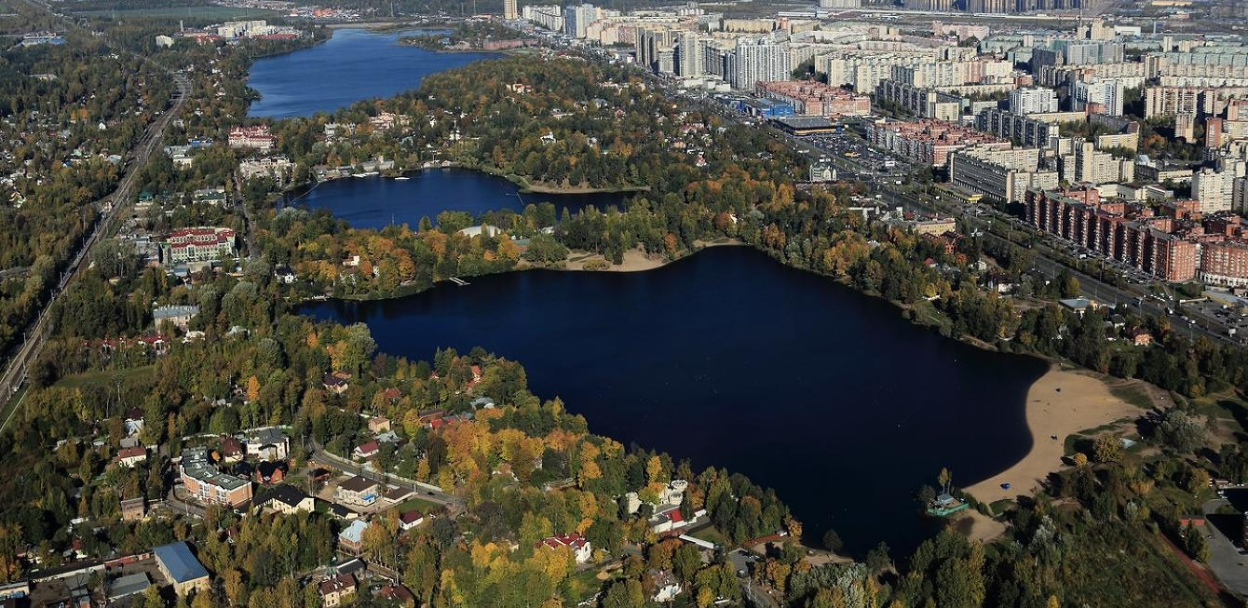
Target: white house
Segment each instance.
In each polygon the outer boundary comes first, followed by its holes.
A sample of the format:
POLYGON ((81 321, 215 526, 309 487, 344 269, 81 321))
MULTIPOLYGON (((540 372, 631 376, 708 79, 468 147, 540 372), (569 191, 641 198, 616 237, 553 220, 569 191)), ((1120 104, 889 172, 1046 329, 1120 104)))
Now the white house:
POLYGON ((653 601, 661 603, 669 602, 682 592, 682 588, 670 571, 662 570, 651 570, 650 574, 655 583, 655 593, 652 597, 653 601))
POLYGON ((118 453, 114 461, 120 466, 129 468, 146 461, 147 457, 145 448, 141 447, 125 448, 118 453))
POLYGON ((553 550, 562 547, 567 547, 572 550, 576 563, 581 564, 587 563, 592 557, 592 547, 590 542, 579 534, 574 533, 569 535, 548 537, 536 543, 537 548, 545 547, 553 550))

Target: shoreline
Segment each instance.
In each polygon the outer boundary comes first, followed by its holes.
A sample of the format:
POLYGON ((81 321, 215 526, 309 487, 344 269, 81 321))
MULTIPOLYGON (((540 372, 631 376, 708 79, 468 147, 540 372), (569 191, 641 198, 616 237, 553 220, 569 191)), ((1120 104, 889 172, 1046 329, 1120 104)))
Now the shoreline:
POLYGON ((1106 379, 1082 368, 1067 369, 1055 364, 1029 387, 1026 398, 1026 421, 1032 437, 1031 449, 1021 460, 1001 472, 962 489, 980 502, 990 505, 1001 500, 1012 500, 1021 495, 1034 495, 1050 474, 1068 466, 1064 461, 1066 438, 1085 431, 1143 415, 1144 410, 1114 395, 1106 379), (1011 489, 1002 489, 1001 483, 1011 483, 1011 489))
MULTIPOLYGON (((749 246, 745 242, 734 238, 709 242, 695 242, 696 248, 674 259, 668 259, 666 255, 653 260, 639 249, 631 249, 624 254, 624 263, 617 265, 613 264, 607 268, 599 269, 588 269, 584 267, 585 263, 597 260, 606 261, 602 254, 583 252, 571 252, 561 268, 549 268, 549 270, 564 272, 586 272, 619 273, 644 272, 661 268, 689 257, 709 248, 729 246, 749 246), (569 266, 574 263, 579 266, 569 266)), ((541 268, 532 267, 524 270, 541 268)))

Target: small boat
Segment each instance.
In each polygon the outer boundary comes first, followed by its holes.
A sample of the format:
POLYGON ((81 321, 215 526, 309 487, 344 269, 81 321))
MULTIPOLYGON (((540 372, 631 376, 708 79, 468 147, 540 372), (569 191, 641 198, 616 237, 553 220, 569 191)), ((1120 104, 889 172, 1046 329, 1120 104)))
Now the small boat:
POLYGON ((403 181, 410 180, 410 178, 406 176, 401 176, 393 178, 396 181, 403 181))
POLYGON ((1001 483, 1000 485, 1002 489, 1008 490, 1011 488, 1011 484, 1007 482, 1005 483, 1001 483))
POLYGON ((357 178, 364 178, 371 177, 379 175, 379 171, 367 171, 369 172, 354 173, 353 176, 357 178))

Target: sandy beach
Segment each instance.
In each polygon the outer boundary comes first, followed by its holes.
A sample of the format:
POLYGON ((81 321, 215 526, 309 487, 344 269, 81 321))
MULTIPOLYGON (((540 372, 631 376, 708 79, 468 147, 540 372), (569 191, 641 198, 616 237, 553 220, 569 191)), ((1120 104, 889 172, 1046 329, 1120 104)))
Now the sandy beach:
POLYGON ((1143 410, 1113 395, 1105 382, 1089 372, 1083 371, 1060 370, 1055 366, 1031 386, 1027 394, 1026 419, 1033 438, 1033 447, 1023 459, 1002 473, 965 488, 977 500, 988 503, 1033 493, 1047 476, 1063 467, 1064 441, 1067 436, 1120 420, 1134 418, 1143 414, 1143 410), (1001 483, 1011 483, 1010 490, 1001 488, 1001 483))
MULTIPOLYGON (((602 255, 576 251, 570 253, 562 270, 569 271, 620 272, 637 272, 657 269, 671 262, 666 260, 665 256, 647 256, 641 249, 631 249, 624 253, 623 263, 600 270, 585 269, 586 262, 605 259, 602 255)), ((705 248, 724 246, 741 246, 746 244, 738 240, 733 239, 713 242, 696 242, 696 250, 677 259, 693 255, 705 248)))

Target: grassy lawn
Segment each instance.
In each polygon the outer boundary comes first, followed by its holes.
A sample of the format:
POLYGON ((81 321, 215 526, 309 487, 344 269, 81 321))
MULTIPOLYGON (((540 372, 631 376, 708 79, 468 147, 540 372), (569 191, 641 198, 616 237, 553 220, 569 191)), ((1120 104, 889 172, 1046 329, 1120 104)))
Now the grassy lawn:
POLYGON ((112 386, 117 378, 126 383, 135 380, 147 380, 156 372, 154 364, 123 370, 111 370, 81 373, 65 377, 59 380, 55 385, 64 388, 83 388, 90 385, 112 386))
POLYGON ((713 526, 706 526, 688 534, 689 536, 717 544, 724 547, 728 546, 729 544, 725 537, 718 529, 713 526))
POLYGON ((1110 391, 1114 396, 1142 409, 1152 409, 1154 405, 1144 386, 1138 383, 1133 383, 1125 385, 1118 385, 1110 386, 1110 391))
POLYGON ((1248 418, 1248 404, 1230 392, 1213 394, 1203 398, 1193 399, 1191 403, 1197 412, 1224 423, 1237 430, 1243 431, 1242 425, 1244 420, 1248 418))

